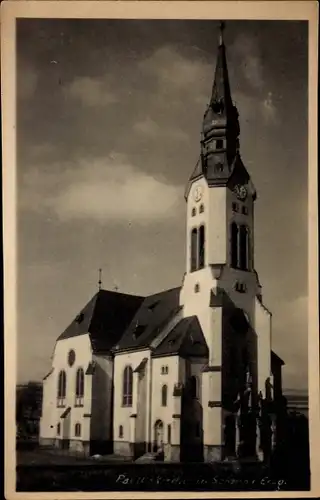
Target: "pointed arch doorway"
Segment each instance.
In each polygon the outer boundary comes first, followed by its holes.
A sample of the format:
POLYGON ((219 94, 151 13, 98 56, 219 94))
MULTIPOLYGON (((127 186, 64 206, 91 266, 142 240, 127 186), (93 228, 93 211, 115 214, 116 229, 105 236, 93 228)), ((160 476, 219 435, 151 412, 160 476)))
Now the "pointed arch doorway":
POLYGON ((163 448, 164 428, 163 423, 162 421, 158 419, 155 423, 154 428, 154 449, 155 451, 162 450, 163 448))

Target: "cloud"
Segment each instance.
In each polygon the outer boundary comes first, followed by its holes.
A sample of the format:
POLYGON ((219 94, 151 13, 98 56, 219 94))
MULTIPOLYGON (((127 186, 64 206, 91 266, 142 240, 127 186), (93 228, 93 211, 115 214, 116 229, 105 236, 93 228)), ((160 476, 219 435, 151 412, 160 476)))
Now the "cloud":
POLYGON ((188 135, 184 131, 177 127, 171 127, 164 124, 161 126, 149 117, 135 123, 133 127, 133 130, 146 137, 151 138, 171 139, 175 141, 184 141, 188 140, 188 135))
POLYGON ((246 34, 240 34, 236 39, 231 49, 234 55, 234 60, 239 60, 242 74, 251 87, 258 89, 263 88, 265 83, 264 78, 264 70, 257 40, 246 34))
POLYGON ((53 165, 50 172, 41 173, 41 169, 26 174, 24 181, 24 187, 20 199, 20 208, 31 211, 44 212, 53 212, 62 222, 78 219, 90 219, 98 222, 119 221, 132 221, 143 224, 166 219, 172 219, 181 198, 182 188, 178 186, 168 184, 164 178, 157 178, 140 170, 129 163, 124 155, 114 153, 105 158, 90 158, 80 161, 76 164, 66 164, 64 169, 58 173, 53 165))
POLYGON ((85 106, 91 107, 102 106, 107 106, 118 101, 117 100, 116 95, 109 90, 107 81, 103 78, 101 79, 89 77, 81 77, 73 80, 65 89, 66 95, 81 102, 85 106))
POLYGON ((200 60, 198 54, 196 59, 184 57, 174 46, 167 45, 158 49, 150 56, 139 63, 139 69, 156 78, 159 85, 173 87, 177 90, 186 88, 190 90, 190 93, 195 94, 193 85, 197 83, 197 89, 199 92, 199 85, 203 84, 207 85, 212 78, 213 72, 213 66, 205 62, 200 60))

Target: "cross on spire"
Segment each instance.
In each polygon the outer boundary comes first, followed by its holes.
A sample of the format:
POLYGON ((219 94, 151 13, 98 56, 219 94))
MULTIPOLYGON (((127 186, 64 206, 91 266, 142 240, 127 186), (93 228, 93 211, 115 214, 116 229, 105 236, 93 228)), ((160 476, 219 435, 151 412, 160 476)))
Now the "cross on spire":
POLYGON ((99 275, 98 288, 99 292, 101 290, 102 282, 102 270, 100 267, 99 271, 99 275))
POLYGON ((220 30, 219 37, 219 46, 223 45, 224 44, 223 37, 223 33, 225 29, 225 23, 224 21, 220 21, 219 26, 219 32, 220 30))

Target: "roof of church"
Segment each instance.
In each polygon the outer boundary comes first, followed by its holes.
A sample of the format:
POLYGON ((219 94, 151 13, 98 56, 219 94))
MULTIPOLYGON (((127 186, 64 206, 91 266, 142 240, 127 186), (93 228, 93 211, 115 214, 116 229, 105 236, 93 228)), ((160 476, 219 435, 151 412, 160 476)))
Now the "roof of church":
POLYGON ((143 301, 145 297, 130 295, 112 291, 99 290, 81 311, 63 333, 59 336, 57 340, 61 340, 89 333, 93 350, 101 352, 110 350, 120 338, 143 301))
POLYGON ((169 334, 157 348, 153 351, 153 356, 159 356, 177 354, 184 356, 199 356, 208 357, 208 348, 199 322, 197 316, 191 316, 180 320, 178 324, 173 328, 169 334))
POLYGON ((154 339, 161 331, 168 322, 177 314, 180 309, 179 302, 180 287, 176 287, 150 296, 144 300, 129 324, 120 340, 114 348, 115 351, 147 348, 154 339))

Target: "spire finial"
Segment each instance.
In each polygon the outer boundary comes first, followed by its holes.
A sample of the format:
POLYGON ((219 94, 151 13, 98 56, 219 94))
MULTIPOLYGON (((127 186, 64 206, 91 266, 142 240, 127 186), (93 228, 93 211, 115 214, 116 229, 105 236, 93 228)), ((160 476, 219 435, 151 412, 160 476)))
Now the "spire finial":
POLYGON ((219 46, 220 46, 224 44, 223 38, 223 34, 225 27, 225 23, 224 21, 220 21, 219 26, 219 32, 220 30, 219 37, 219 46))
POLYGON ((102 270, 100 267, 99 271, 99 275, 98 288, 99 292, 101 290, 102 282, 102 270))

